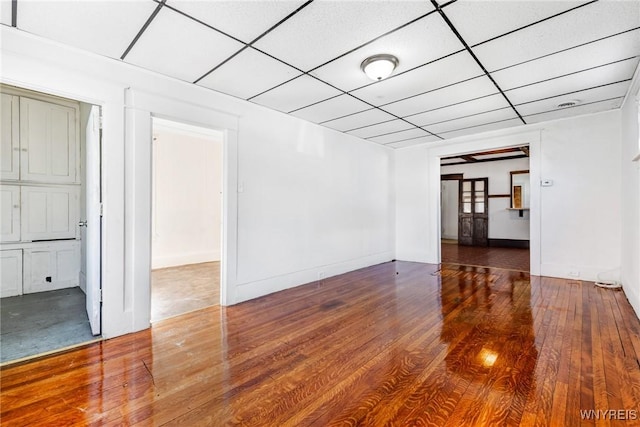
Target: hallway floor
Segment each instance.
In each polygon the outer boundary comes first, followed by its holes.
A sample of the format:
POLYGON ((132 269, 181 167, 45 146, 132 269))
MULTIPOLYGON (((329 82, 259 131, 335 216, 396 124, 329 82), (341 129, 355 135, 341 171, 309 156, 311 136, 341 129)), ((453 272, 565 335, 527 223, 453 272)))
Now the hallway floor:
POLYGON ((183 314, 196 310, 219 304, 220 266, 219 262, 202 263, 152 270, 152 287, 151 320, 153 322, 183 314))
POLYGON ((529 249, 465 246, 443 241, 441 247, 442 263, 459 264, 476 266, 500 268, 521 271, 529 272, 530 268, 530 253, 529 249))

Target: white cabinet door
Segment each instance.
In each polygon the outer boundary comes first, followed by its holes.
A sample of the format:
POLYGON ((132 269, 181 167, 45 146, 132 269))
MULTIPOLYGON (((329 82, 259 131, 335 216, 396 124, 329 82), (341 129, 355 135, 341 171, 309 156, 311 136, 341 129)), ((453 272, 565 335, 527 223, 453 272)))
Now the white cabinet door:
POLYGON ((78 147, 77 138, 77 109, 52 103, 21 97, 20 102, 20 179, 27 181, 35 181, 51 183, 70 183, 77 182, 77 151, 78 147))
POLYGON ((0 179, 5 180, 19 180, 19 174, 19 100, 18 96, 1 93, 0 114, 0 179))
POLYGON ((16 242, 20 241, 20 187, 13 185, 0 185, 0 242, 16 242))
POLYGON ((0 298, 3 298, 22 294, 22 269, 23 267, 22 250, 4 250, 0 251, 0 298))
POLYGON ((40 246, 32 247, 24 249, 24 278, 23 291, 25 294, 79 286, 80 256, 80 244, 76 241, 70 241, 68 242, 50 242, 44 243, 40 246))
POLYGON ((21 241, 29 241, 76 238, 78 234, 79 187, 71 186, 59 187, 37 186, 21 186, 21 241))

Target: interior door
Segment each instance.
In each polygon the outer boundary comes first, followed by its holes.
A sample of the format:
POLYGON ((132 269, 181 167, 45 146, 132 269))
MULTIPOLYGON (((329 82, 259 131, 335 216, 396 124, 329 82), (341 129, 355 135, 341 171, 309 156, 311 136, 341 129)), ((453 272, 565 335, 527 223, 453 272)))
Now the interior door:
POLYGON ((488 246, 488 178, 478 178, 476 179, 465 179, 461 181, 460 191, 458 241, 459 245, 480 246, 488 246))
POLYGON ((91 111, 86 130, 86 163, 87 167, 86 176, 86 224, 80 223, 86 226, 86 308, 93 335, 101 334, 101 153, 100 122, 100 110, 98 106, 93 106, 91 111))

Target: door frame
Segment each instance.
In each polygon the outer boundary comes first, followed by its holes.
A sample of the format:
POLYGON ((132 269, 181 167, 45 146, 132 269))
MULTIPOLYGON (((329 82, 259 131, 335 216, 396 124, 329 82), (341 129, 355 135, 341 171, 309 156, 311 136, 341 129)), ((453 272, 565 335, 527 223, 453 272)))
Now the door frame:
POLYGON ((524 145, 529 145, 530 151, 529 165, 531 188, 530 227, 530 274, 540 276, 541 266, 541 193, 539 184, 541 176, 541 131, 537 130, 497 136, 471 136, 435 143, 426 147, 427 155, 427 210, 429 214, 427 218, 427 241, 425 262, 437 264, 441 264, 441 208, 440 204, 441 198, 441 158, 446 157, 464 155, 494 149, 518 147, 524 145))

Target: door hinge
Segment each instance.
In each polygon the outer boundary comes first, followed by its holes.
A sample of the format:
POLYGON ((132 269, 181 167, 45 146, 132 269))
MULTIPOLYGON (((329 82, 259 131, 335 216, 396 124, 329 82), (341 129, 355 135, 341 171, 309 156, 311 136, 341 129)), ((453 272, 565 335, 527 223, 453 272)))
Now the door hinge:
POLYGON ((103 128, 103 116, 98 116, 98 127, 101 131, 103 128))
POLYGON ((103 301, 103 294, 102 289, 100 289, 99 296, 99 302, 102 303, 103 301))
POLYGON ((103 211, 104 211, 103 207, 103 203, 100 203, 99 214, 101 218, 103 215, 103 211))

